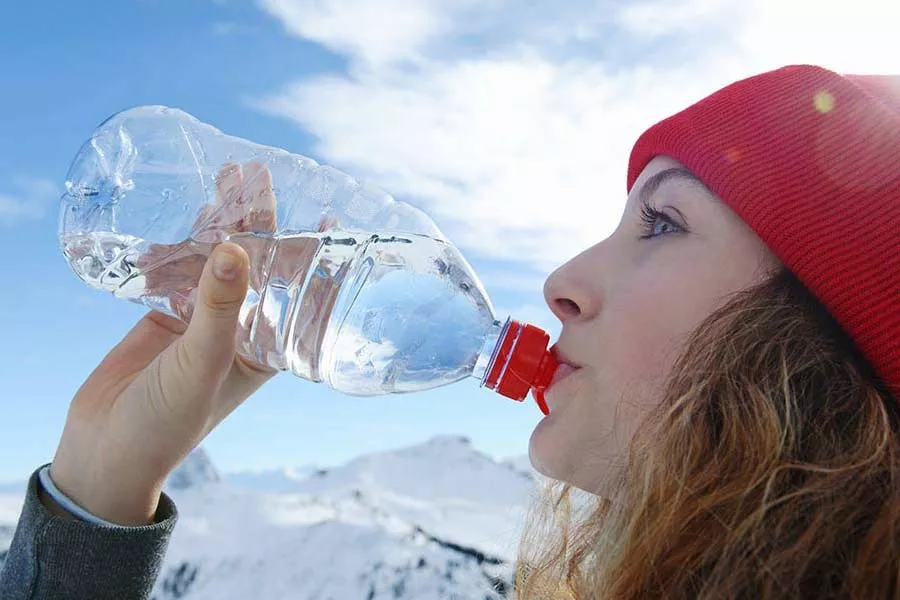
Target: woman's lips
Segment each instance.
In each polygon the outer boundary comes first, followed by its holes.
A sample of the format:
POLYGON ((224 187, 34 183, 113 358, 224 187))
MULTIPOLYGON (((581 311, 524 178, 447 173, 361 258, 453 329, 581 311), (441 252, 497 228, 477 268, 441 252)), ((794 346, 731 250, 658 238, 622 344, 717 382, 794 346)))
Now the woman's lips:
POLYGON ((552 387, 558 382, 577 370, 578 368, 566 363, 560 363, 551 380, 550 386, 547 387, 552 387))

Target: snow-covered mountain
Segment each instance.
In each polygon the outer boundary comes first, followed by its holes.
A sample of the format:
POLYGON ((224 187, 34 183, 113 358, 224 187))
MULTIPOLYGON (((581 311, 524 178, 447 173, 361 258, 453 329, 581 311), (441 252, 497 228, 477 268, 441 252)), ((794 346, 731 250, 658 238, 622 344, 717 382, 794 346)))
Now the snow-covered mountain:
MULTIPOLYGON (((365 456, 333 469, 304 468, 248 474, 219 475, 208 456, 201 451, 190 456, 171 477, 165 489, 178 505, 180 516, 154 596, 155 600, 203 600, 253 597, 262 600, 301 599, 499 599, 507 596, 523 513, 536 479, 526 462, 518 459, 498 462, 474 449, 466 437, 439 437, 417 446, 365 456)), ((9 507, 0 511, 0 530, 8 522, 9 507)))
POLYGON ((219 482, 221 477, 208 455, 203 448, 197 448, 171 473, 165 485, 167 490, 176 490, 192 488, 219 482))
POLYGON ((227 473, 223 475, 224 480, 232 487, 242 489, 266 492, 289 492, 296 491, 297 484, 316 472, 318 468, 311 466, 302 467, 286 467, 270 470, 251 470, 227 473))

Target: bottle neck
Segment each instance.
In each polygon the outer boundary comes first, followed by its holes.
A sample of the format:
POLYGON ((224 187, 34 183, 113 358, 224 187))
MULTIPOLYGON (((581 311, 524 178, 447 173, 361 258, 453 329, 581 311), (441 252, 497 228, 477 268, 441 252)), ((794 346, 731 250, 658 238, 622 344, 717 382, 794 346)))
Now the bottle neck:
POLYGON ((495 321, 486 338, 472 375, 481 378, 481 385, 513 400, 522 402, 531 391, 540 409, 545 415, 549 413, 544 397, 545 391, 551 383, 559 364, 552 350, 548 350, 549 334, 545 331, 532 325, 508 319, 503 326, 495 321))
POLYGON ((489 372, 499 349, 499 343, 509 326, 510 321, 508 318, 504 324, 499 321, 494 321, 490 328, 485 336, 484 342, 471 375, 479 380, 484 387, 489 372))

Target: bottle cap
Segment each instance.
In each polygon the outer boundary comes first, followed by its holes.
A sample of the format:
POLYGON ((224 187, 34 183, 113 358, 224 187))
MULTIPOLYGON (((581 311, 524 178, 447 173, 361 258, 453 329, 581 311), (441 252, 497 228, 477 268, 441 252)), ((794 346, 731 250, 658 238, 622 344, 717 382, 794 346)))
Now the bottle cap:
POLYGON ((522 401, 531 390, 536 402, 543 414, 548 415, 549 411, 544 398, 544 392, 549 385, 558 366, 558 361, 548 349, 550 335, 541 329, 532 325, 510 320, 500 338, 485 380, 485 385, 500 394, 517 401, 522 401))

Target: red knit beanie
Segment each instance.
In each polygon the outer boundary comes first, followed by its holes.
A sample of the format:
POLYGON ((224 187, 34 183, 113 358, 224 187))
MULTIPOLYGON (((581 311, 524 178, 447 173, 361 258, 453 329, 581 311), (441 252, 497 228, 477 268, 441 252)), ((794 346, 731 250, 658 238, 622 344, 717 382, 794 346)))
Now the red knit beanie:
POLYGON ((789 66, 736 82, 650 128, 637 140, 630 158, 627 183, 629 191, 648 162, 656 155, 667 155, 683 163, 742 218, 827 309, 850 336, 895 398, 900 398, 900 76, 843 76, 816 66, 789 66))

